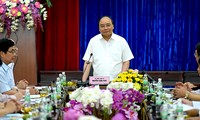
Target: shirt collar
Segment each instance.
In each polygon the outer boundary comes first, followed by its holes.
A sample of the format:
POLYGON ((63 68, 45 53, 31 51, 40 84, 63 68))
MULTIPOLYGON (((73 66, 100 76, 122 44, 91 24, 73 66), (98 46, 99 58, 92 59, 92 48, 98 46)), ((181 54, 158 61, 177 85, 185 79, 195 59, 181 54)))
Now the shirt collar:
MULTIPOLYGON (((110 39, 110 40, 114 40, 116 37, 116 36, 113 32, 110 39)), ((100 35, 100 39, 104 40, 104 39, 101 33, 100 35)))
POLYGON ((2 67, 5 71, 9 71, 7 70, 11 69, 12 65, 12 63, 8 64, 8 65, 3 62, 2 65, 2 67))

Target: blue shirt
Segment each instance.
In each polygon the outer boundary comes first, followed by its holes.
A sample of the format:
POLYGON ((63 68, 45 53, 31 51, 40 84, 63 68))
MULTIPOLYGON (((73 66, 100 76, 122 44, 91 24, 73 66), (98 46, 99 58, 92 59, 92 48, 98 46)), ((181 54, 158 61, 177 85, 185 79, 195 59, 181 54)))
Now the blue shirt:
POLYGON ((3 64, 0 66, 0 93, 2 93, 10 90, 15 87, 13 72, 14 63, 11 63, 7 65, 5 63, 1 63, 3 64))

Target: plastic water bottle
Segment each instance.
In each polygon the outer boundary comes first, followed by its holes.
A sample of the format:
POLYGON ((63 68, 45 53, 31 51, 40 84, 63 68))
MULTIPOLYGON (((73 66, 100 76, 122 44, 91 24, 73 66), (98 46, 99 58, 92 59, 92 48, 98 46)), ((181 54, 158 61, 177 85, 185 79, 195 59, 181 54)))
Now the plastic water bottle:
POLYGON ((66 76, 65 72, 62 72, 62 86, 67 86, 67 83, 66 76))
POLYGON ((157 86, 157 92, 161 92, 160 95, 162 92, 163 88, 162 79, 160 78, 158 78, 158 82, 156 88, 157 86))
POLYGON ((61 97, 61 91, 62 89, 60 84, 59 83, 56 87, 57 97, 59 100, 61 97))
POLYGON ((63 81, 66 81, 66 76, 65 72, 62 72, 62 75, 63 81))
POLYGON ((147 93, 149 93, 149 84, 147 74, 144 74, 143 81, 143 93, 149 94, 147 93))
POLYGON ((163 104, 160 109, 160 113, 161 117, 162 120, 167 120, 168 114, 168 104, 163 104))
POLYGON ((183 109, 182 100, 180 99, 178 99, 177 107, 176 108, 177 116, 177 120, 181 120, 184 119, 183 114, 183 109))
POLYGON ((168 115, 167 120, 175 120, 175 118, 174 113, 172 109, 169 109, 168 111, 168 115))
POLYGON ((24 111, 25 113, 29 113, 31 110, 30 97, 30 93, 28 88, 26 88, 25 93, 24 101, 25 100, 23 107, 24 105, 24 111))
POLYGON ((29 104, 30 104, 30 93, 28 88, 26 88, 25 93, 25 102, 29 104))

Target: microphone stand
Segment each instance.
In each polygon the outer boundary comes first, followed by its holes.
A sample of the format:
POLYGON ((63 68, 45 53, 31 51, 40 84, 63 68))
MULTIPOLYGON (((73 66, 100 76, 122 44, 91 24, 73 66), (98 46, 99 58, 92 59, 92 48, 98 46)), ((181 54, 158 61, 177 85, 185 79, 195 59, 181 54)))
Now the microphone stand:
POLYGON ((86 63, 85 70, 84 68, 83 74, 84 74, 87 68, 88 64, 90 64, 90 60, 93 55, 93 53, 91 53, 89 59, 86 63))
MULTIPOLYGON (((84 83, 82 80, 76 84, 78 85, 76 86, 81 87, 85 87, 89 85, 89 81, 86 80, 84 83)), ((90 60, 93 55, 93 53, 91 53, 89 58, 87 62, 86 63, 85 69, 83 71, 83 75, 84 75, 86 70, 87 70, 88 65, 90 64, 90 60)), ((89 74, 88 73, 88 75, 89 75, 89 74)))

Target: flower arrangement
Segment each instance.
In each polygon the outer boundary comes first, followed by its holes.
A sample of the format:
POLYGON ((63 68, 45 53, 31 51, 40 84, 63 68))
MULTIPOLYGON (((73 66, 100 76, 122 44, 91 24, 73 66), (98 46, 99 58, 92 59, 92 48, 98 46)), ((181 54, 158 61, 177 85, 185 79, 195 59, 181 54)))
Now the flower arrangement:
POLYGON ((123 89, 118 90, 113 88, 102 90, 97 86, 90 86, 92 87, 79 88, 70 94, 70 101, 65 105, 68 106, 63 109, 64 113, 64 120, 68 120, 70 119, 77 120, 81 117, 87 115, 92 115, 103 120, 115 120, 119 119, 119 117, 123 120, 138 120, 137 112, 140 110, 140 102, 141 104, 144 98, 144 94, 143 94, 138 91, 131 88, 127 90, 121 90, 123 89))
MULTIPOLYGON (((0 32, 3 32, 5 27, 8 36, 10 36, 11 32, 16 32, 18 29, 19 24, 21 24, 24 30, 25 28, 26 27, 29 31, 33 26, 35 29, 36 30, 38 26, 38 25, 43 29, 42 21, 42 17, 44 21, 45 20, 47 19, 47 13, 46 9, 41 3, 36 0, 0 0, 0 32)), ((48 0, 48 4, 50 1, 48 0)))
POLYGON ((117 75, 119 76, 110 82, 116 83, 114 82, 120 82, 119 84, 121 85, 121 81, 123 83, 133 83, 133 86, 132 87, 137 90, 141 90, 142 89, 143 79, 143 75, 139 74, 137 69, 133 70, 134 69, 130 69, 122 73, 120 73, 117 75))

